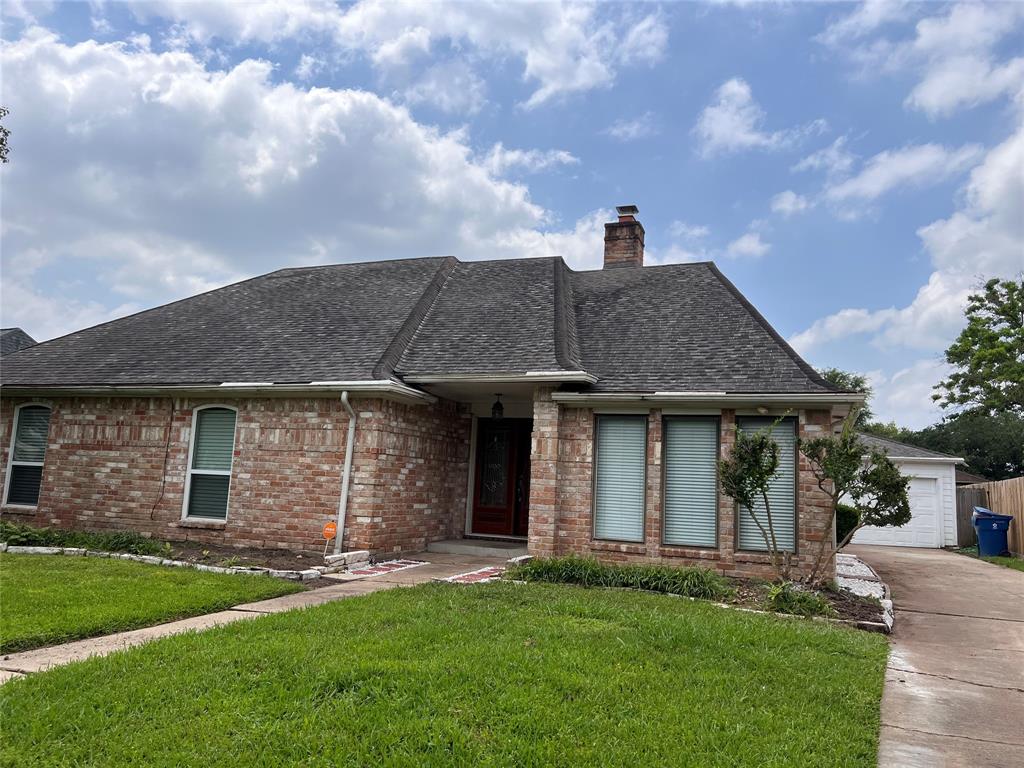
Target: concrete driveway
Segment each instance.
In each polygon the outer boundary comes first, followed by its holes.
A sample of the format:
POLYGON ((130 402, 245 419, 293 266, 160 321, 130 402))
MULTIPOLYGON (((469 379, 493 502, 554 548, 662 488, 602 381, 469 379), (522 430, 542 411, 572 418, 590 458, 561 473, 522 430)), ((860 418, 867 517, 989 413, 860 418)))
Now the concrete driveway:
POLYGON ((995 766, 1024 766, 1024 573, 945 551, 873 546, 852 546, 848 549, 873 567, 891 589, 896 615, 883 698, 879 766, 886 767, 995 766))

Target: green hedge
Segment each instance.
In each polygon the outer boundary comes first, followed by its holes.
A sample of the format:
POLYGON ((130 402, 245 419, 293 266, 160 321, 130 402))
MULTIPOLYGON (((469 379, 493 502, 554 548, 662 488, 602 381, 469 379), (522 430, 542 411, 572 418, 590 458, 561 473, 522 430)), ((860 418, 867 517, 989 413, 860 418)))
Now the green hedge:
POLYGON ((559 558, 536 558, 508 569, 505 577, 515 580, 534 582, 565 583, 589 586, 629 588, 681 595, 701 599, 725 599, 734 593, 725 578, 707 569, 699 568, 679 568, 657 565, 611 565, 601 563, 594 559, 575 556, 559 558))
POLYGON ((30 526, 0 521, 0 540, 11 546, 37 546, 83 548, 102 551, 121 552, 142 555, 158 555, 164 553, 166 547, 162 542, 144 537, 136 532, 129 531, 91 532, 45 528, 34 528, 30 526))

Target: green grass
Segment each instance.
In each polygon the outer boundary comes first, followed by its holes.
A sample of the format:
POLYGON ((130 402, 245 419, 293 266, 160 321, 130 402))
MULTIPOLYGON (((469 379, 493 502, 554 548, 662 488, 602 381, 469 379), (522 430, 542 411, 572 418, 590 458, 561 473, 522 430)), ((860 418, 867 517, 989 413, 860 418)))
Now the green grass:
POLYGON ((554 585, 498 583, 468 587, 436 583, 388 591, 161 640, 135 649, 16 680, 0 687, 0 764, 15 766, 79 765, 416 766, 482 765, 875 766, 887 641, 882 636, 642 593, 554 585))
POLYGON ((965 547, 957 550, 958 553, 982 560, 986 562, 1024 572, 1024 558, 1001 556, 993 556, 979 557, 977 547, 965 547))
POLYGON ((75 556, 16 555, 0 553, 0 652, 8 653, 147 626, 224 609, 240 603, 282 595, 302 589, 297 584, 267 577, 206 573, 184 568, 163 567, 128 561, 75 556))

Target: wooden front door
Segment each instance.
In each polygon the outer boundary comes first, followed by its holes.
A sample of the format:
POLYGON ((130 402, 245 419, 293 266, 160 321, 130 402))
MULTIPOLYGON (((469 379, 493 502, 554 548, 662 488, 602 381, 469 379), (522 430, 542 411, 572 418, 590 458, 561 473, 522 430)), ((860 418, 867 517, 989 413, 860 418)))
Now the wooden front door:
POLYGON ((525 536, 527 532, 529 492, 531 419, 487 419, 481 418, 478 422, 471 533, 478 534, 525 536))

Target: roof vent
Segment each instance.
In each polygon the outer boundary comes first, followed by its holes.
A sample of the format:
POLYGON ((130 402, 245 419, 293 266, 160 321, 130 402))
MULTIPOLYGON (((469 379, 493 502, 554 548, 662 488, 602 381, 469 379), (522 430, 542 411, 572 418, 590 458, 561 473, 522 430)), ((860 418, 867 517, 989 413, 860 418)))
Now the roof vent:
POLYGON ((623 205, 615 207, 619 220, 605 224, 604 268, 625 267, 643 267, 644 245, 644 228, 636 219, 639 209, 634 205, 623 205))

